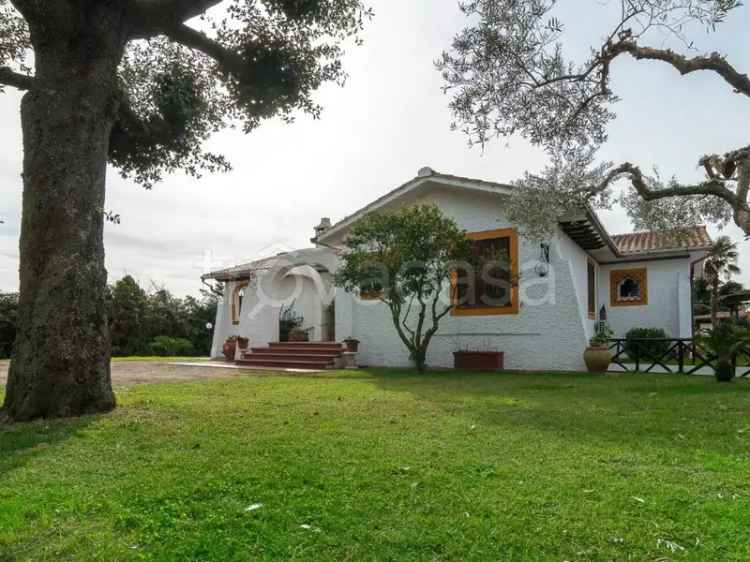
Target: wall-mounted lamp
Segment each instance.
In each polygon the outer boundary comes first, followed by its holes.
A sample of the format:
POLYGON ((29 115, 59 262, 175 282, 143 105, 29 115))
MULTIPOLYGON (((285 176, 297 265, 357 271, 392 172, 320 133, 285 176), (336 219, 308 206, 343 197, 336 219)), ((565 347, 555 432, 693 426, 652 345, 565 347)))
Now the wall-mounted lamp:
POLYGON ((549 243, 544 242, 540 244, 540 255, 538 264, 535 267, 535 272, 541 277, 545 277, 549 274, 550 254, 550 247, 549 243))

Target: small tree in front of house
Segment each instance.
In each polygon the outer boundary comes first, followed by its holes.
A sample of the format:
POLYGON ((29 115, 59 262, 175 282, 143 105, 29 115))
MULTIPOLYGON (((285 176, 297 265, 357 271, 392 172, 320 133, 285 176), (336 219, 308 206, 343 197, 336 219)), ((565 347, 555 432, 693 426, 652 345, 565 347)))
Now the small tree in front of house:
POLYGON ((389 213, 368 215, 354 225, 346 240, 348 250, 343 256, 343 263, 336 277, 336 283, 348 292, 364 294, 377 299, 389 307, 395 329, 419 371, 424 371, 428 347, 439 326, 440 322, 456 305, 448 290, 452 276, 472 262, 472 243, 451 218, 447 217, 435 205, 417 205, 389 213))

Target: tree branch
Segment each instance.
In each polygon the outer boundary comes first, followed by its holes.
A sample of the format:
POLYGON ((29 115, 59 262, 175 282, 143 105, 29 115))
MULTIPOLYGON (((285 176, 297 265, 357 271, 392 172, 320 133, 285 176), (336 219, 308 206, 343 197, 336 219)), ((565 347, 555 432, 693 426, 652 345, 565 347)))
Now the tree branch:
POLYGON ((34 79, 33 77, 18 73, 7 67, 0 67, 0 85, 4 85, 14 87, 21 90, 28 90, 32 88, 34 79))
POLYGON ((153 146, 169 144, 181 133, 180 128, 177 124, 173 124, 160 117, 152 116, 145 120, 137 115, 126 96, 123 94, 118 113, 118 117, 111 132, 109 152, 111 157, 134 154, 153 146))
POLYGON ((212 7, 220 4, 222 0, 131 0, 128 10, 129 19, 136 37, 143 37, 161 33, 164 28, 182 23, 200 15, 212 7))
POLYGON ((750 158, 747 158, 738 164, 738 171, 737 190, 736 194, 739 205, 743 209, 737 209, 738 215, 742 210, 746 221, 748 216, 750 216, 750 202, 748 199, 750 192, 750 158))
POLYGON ((412 342, 410 340, 403 331, 400 324, 401 312, 401 305, 394 300, 391 300, 387 303, 391 311, 392 319, 395 327, 400 338, 404 344, 411 353, 414 351, 412 342))
POLYGON ((183 24, 171 27, 165 31, 166 35, 173 40, 192 49, 202 52, 216 61, 225 71, 235 75, 238 78, 242 78, 247 71, 247 66, 243 58, 238 54, 230 50, 201 32, 183 24))
POLYGON ((402 322, 403 327, 409 332, 412 338, 415 336, 414 331, 408 326, 407 321, 411 311, 414 300, 414 295, 412 295, 409 301, 405 314, 403 315, 402 322))
POLYGON ((668 63, 676 69, 683 75, 689 74, 701 70, 712 71, 718 74, 739 93, 750 96, 750 79, 747 74, 743 74, 736 70, 723 56, 715 52, 708 55, 704 55, 688 58, 669 49, 659 49, 638 46, 634 40, 622 40, 604 49, 605 65, 607 64, 606 59, 611 60, 622 53, 628 53, 638 60, 657 60, 668 63))
POLYGON ((647 184, 639 167, 627 162, 611 170, 602 182, 588 191, 593 195, 604 190, 614 181, 624 176, 628 176, 634 188, 645 201, 653 201, 673 197, 709 195, 720 198, 736 209, 738 201, 735 193, 725 186, 722 180, 713 179, 694 185, 677 186, 663 189, 653 190, 647 184))

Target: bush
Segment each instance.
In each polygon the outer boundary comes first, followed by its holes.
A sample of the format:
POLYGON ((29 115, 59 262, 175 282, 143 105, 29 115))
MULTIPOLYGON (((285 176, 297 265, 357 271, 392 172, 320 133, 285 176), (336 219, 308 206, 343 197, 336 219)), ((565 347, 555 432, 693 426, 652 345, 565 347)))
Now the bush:
POLYGON ((722 324, 726 323, 738 328, 747 330, 750 329, 750 319, 744 318, 732 318, 721 322, 722 324))
POLYGON ((301 327, 304 321, 303 317, 295 312, 292 307, 294 306, 294 302, 287 307, 282 307, 280 313, 279 328, 280 336, 279 340, 282 342, 288 342, 290 338, 290 333, 295 329, 301 327))
POLYGON ((164 336, 156 336, 149 346, 150 351, 153 355, 160 356, 188 356, 194 353, 193 344, 188 340, 183 338, 164 336))
POLYGON ((647 342, 633 340, 651 339, 655 340, 669 338, 664 330, 657 328, 633 328, 626 335, 625 351, 629 357, 634 361, 637 357, 642 360, 648 360, 655 361, 661 359, 668 350, 670 346, 670 341, 655 341, 647 342))

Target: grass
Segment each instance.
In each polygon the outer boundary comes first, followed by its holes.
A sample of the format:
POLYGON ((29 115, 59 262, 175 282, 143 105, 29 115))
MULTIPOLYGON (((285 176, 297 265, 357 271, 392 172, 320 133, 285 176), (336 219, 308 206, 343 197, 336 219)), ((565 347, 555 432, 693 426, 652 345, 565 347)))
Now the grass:
POLYGON ((404 371, 368 370, 296 377, 251 375, 207 382, 142 385, 117 391, 121 407, 111 415, 0 428, 0 560, 126 560, 483 561, 750 561, 750 384, 744 381, 721 385, 706 377, 611 375, 416 374, 404 371))

